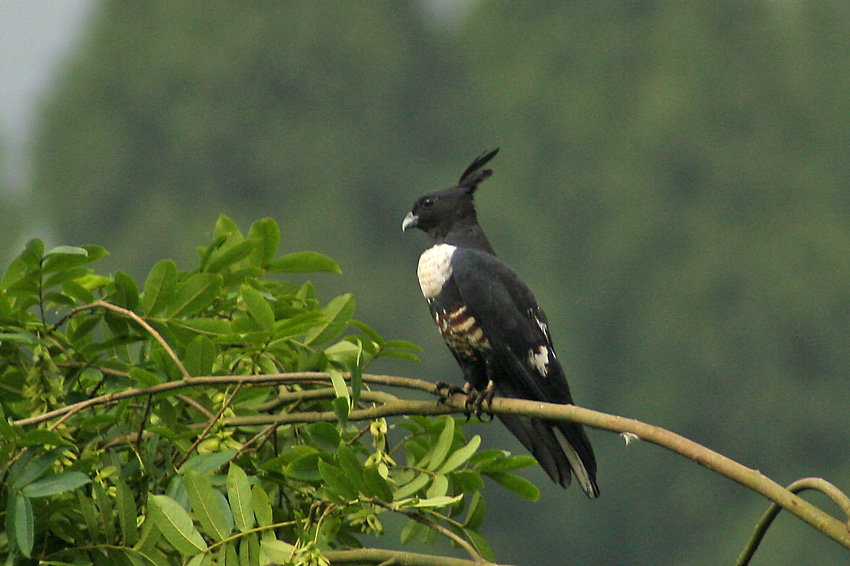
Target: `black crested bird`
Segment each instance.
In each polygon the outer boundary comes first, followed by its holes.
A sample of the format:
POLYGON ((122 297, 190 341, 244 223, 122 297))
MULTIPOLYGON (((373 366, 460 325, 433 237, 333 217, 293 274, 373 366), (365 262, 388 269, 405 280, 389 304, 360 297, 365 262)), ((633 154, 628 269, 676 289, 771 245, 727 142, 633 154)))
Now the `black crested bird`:
MULTIPOLYGON (((427 234, 429 247, 420 257, 417 272, 421 289, 441 334, 462 369, 466 383, 464 391, 480 404, 495 393, 507 397, 565 404, 573 403, 567 380, 553 348, 546 317, 530 291, 513 269, 498 258, 478 222, 473 197, 478 185, 493 173, 483 168, 499 150, 495 149, 476 158, 463 173, 457 185, 420 197, 403 221, 402 229, 419 228, 427 234)), ((552 421, 515 415, 499 414, 499 418, 532 454, 553 481, 565 488, 570 484, 572 470, 588 498, 598 497, 595 456, 583 427, 577 423, 552 421)))

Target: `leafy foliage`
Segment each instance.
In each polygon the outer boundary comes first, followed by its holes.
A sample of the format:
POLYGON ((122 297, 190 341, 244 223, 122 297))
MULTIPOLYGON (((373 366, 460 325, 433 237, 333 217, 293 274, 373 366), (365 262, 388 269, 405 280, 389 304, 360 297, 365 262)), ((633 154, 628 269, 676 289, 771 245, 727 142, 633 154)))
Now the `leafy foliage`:
POLYGON ((224 215, 216 222, 211 245, 198 248, 199 266, 183 273, 170 259, 156 263, 140 288, 120 270, 110 277, 95 273, 90 265, 108 253, 98 246, 44 248, 43 242, 33 239, 9 266, 0 282, 0 467, 5 528, 0 547, 16 563, 132 564, 165 566, 171 564, 326 564, 322 551, 362 547, 358 534, 381 535, 383 513, 394 512, 409 518, 400 535, 404 543, 448 531, 488 558, 493 554, 479 531, 485 513, 482 474, 526 498, 537 499, 537 488, 509 472, 534 463, 529 456, 512 457, 498 450, 478 452, 479 436, 467 440, 452 416, 407 418, 394 427, 377 418, 360 427, 346 420, 352 408, 363 406, 367 390, 359 376, 374 359, 388 356, 416 360, 415 345, 387 339, 353 318, 355 298, 345 293, 322 305, 311 282, 296 283, 273 275, 340 270, 332 259, 309 251, 278 256, 279 230, 270 218, 254 222, 246 236, 224 215), (247 424, 251 418, 296 413, 336 413, 338 422, 247 424), (268 375, 270 381, 243 387, 240 376, 268 375), (396 447, 389 447, 392 427, 402 432, 396 447), (305 376, 302 380, 273 381, 280 374, 305 376), (168 384, 186 384, 175 392, 168 384))

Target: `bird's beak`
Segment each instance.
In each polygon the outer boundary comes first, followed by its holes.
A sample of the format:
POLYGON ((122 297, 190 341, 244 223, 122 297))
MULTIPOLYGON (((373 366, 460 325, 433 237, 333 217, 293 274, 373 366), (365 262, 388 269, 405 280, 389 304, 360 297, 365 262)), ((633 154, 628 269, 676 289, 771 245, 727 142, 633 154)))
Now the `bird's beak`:
POLYGON ((408 229, 416 227, 418 221, 418 217, 411 212, 410 211, 404 219, 402 223, 402 230, 407 231, 408 229))

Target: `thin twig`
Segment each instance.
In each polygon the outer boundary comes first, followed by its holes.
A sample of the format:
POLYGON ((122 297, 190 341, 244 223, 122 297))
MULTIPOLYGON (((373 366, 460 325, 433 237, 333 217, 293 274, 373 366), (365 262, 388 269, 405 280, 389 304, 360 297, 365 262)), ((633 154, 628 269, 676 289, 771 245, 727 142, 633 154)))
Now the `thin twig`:
POLYGON ((239 391, 241 390, 243 384, 241 383, 236 386, 236 388, 223 404, 221 408, 215 416, 211 419, 209 421, 206 427, 196 439, 181 459, 175 464, 174 468, 179 469, 188 459, 197 446, 204 440, 210 431, 220 419, 224 412, 230 405, 239 391))
POLYGON ((142 327, 162 346, 179 370, 182 377, 187 379, 190 375, 180 359, 158 331, 157 331, 144 320, 132 311, 107 302, 102 300, 97 300, 92 303, 75 308, 67 313, 51 326, 50 331, 54 331, 63 323, 80 312, 97 308, 101 308, 115 312, 131 319, 142 327))
POLYGON ((145 411, 141 420, 140 426, 137 434, 136 447, 137 452, 142 453, 141 443, 145 430, 145 426, 152 410, 153 402, 153 395, 149 396, 146 404, 145 411))
POLYGON ((191 406, 200 412, 208 419, 214 418, 214 413, 206 408, 200 403, 188 395, 180 395, 176 395, 175 397, 180 400, 184 403, 191 406))
MULTIPOLYGON (((241 455, 247 452, 249 447, 262 438, 266 438, 276 430, 280 426, 276 424, 272 424, 265 428, 243 444, 234 456, 234 460, 241 455)), ((263 441, 258 448, 262 446, 263 441)))
POLYGON ((483 558, 467 540, 437 522, 424 517, 412 510, 401 508, 384 502, 377 498, 370 498, 369 502, 377 506, 402 514, 415 521, 441 534, 456 543, 468 553, 476 565, 487 565, 492 564, 483 558))
MULTIPOLYGON (((850 499, 841 491, 829 482, 821 478, 808 477, 797 480, 789 485, 786 489, 796 494, 807 490, 816 490, 828 495, 850 519, 850 499)), ((772 523, 782 509, 777 503, 772 503, 759 521, 747 544, 737 559, 736 566, 745 566, 749 564, 772 523)), ((847 522, 848 528, 850 530, 850 521, 847 522)))

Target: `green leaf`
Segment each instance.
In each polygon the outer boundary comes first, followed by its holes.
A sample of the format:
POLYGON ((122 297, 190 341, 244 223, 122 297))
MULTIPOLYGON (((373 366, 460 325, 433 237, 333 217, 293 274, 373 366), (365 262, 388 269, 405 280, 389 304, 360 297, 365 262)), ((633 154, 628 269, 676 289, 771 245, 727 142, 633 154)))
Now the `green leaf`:
POLYGON ((211 566, 212 562, 212 555, 208 553, 198 554, 190 559, 186 566, 211 566))
POLYGON ((137 510, 134 498, 132 492, 123 480, 119 478, 115 479, 116 490, 116 505, 123 541, 125 546, 133 546, 139 541, 139 530, 136 522, 137 510))
POLYGON ((453 497, 449 496, 439 496, 430 498, 414 499, 403 502, 398 502, 399 507, 425 508, 444 507, 455 503, 463 499, 464 495, 461 494, 453 497))
POLYGON ((230 218, 224 214, 220 214, 216 222, 213 235, 216 240, 223 238, 226 240, 230 240, 231 245, 244 241, 244 238, 236 223, 230 218))
POLYGON ((357 457, 353 449, 341 441, 337 448, 337 459, 340 468, 351 484, 358 492, 364 493, 366 489, 364 478, 364 468, 357 457))
POLYGON ((305 431, 315 447, 321 450, 330 452, 336 449, 340 443, 340 435, 337 427, 327 422, 318 422, 307 426, 305 431))
POLYGON ((87 528, 89 538, 93 543, 98 544, 102 539, 102 533, 97 524, 97 516, 95 512, 93 501, 80 490, 76 492, 80 510, 87 528))
POLYGON ((239 550, 239 561, 241 566, 259 566, 259 542, 255 533, 249 533, 240 539, 239 550))
POLYGON ((251 316, 263 331, 270 331, 274 330, 275 316, 272 308, 260 292, 247 285, 243 285, 241 291, 241 296, 251 316))
POLYGON ((429 483, 431 476, 423 472, 418 475, 408 483, 401 486, 394 492, 394 497, 397 501, 413 495, 429 483))
POLYGON ((114 282, 116 291, 112 302, 118 305, 126 308, 130 310, 135 310, 139 302, 139 293, 138 288, 135 282, 129 275, 122 271, 117 271, 114 276, 114 282))
POLYGON ((107 541, 112 541, 115 537, 115 532, 112 499, 107 494, 103 486, 98 482, 92 482, 92 492, 97 505, 100 511, 100 516, 102 521, 104 534, 107 541))
POLYGON ((188 470, 184 475, 184 481, 189 499, 195 514, 205 532, 218 542, 223 540, 231 533, 221 512, 215 491, 205 477, 193 470, 188 470))
POLYGON ((233 513, 236 526, 241 533, 254 527, 254 517, 252 507, 252 500, 251 485, 245 472, 237 465, 231 462, 228 472, 227 481, 227 490, 229 502, 233 513))
POLYGON ((61 287, 64 293, 76 300, 86 304, 94 301, 94 296, 87 288, 80 284, 80 281, 74 280, 67 280, 61 283, 61 287))
POLYGON ((206 550, 207 546, 200 534, 193 524, 191 518, 182 506, 173 499, 165 495, 151 495, 148 500, 149 512, 156 525, 169 543, 181 554, 185 556, 191 556, 206 550))
POLYGON ((72 490, 87 484, 91 481, 86 475, 80 472, 70 471, 55 474, 28 484, 20 491, 24 496, 30 498, 37 498, 49 496, 72 490))
POLYGON ((122 547, 111 547, 110 550, 123 555, 126 560, 133 566, 159 566, 157 562, 152 558, 140 551, 132 548, 122 547))
POLYGON ((37 237, 28 241, 25 245, 24 251, 19 257, 26 255, 33 258, 33 263, 38 263, 44 255, 45 247, 43 241, 37 237))
POLYGON ((271 562, 279 564, 288 564, 292 563, 292 559, 296 551, 294 546, 286 542, 274 539, 260 541, 260 550, 268 557, 271 562))
POLYGON ((363 479, 368 491, 369 495, 376 497, 380 500, 386 502, 393 502, 393 493, 386 479, 382 477, 377 466, 370 465, 365 467, 363 474, 363 479))
POLYGON ((479 435, 475 435, 467 444, 450 455, 439 469, 439 472, 445 474, 453 471, 463 464, 473 455, 480 445, 481 439, 479 435))
POLYGON ((514 456, 506 455, 500 451, 496 451, 501 453, 500 457, 492 459, 487 459, 475 465, 475 470, 482 473, 487 473, 511 471, 524 468, 531 467, 537 465, 536 459, 529 455, 520 455, 514 456))
POLYGON ((494 473, 487 473, 486 475, 510 491, 529 501, 535 501, 539 500, 540 494, 539 489, 532 483, 523 477, 505 472, 498 472, 494 473))
POLYGON ((88 252, 84 248, 64 245, 53 248, 47 255, 77 255, 88 256, 88 252))
POLYGON ((341 273, 341 270, 336 262, 330 258, 320 253, 308 251, 304 251, 283 255, 269 262, 266 267, 269 272, 286 273, 303 273, 322 272, 341 273))
POLYGON ((169 318, 187 317, 197 313, 210 305, 217 296, 222 287, 222 278, 218 275, 206 273, 195 273, 178 286, 175 295, 169 303, 169 318))
POLYGON ((319 452, 312 452, 297 458, 291 462, 284 469, 285 474, 294 479, 304 481, 318 481, 322 479, 318 466, 319 456, 319 452))
POLYGON ((331 495, 335 495, 344 502, 357 498, 358 492, 349 479, 341 469, 331 464, 318 459, 318 468, 325 487, 331 495))
POLYGON ((333 407, 335 414, 341 425, 345 425, 348 420, 348 416, 350 412, 350 403, 346 398, 338 397, 333 399, 331 403, 333 407))
POLYGON ((430 498, 441 497, 447 495, 449 486, 448 479, 445 475, 437 473, 433 478, 431 484, 426 492, 426 497, 430 498))
POLYGON ((270 526, 273 522, 273 516, 271 507, 269 497, 263 488, 259 485, 254 485, 251 489, 251 502, 254 514, 259 526, 264 527, 270 526))
POLYGON ((431 456, 425 469, 433 471, 437 470, 445 460, 453 442, 454 436, 455 421, 450 415, 444 418, 445 425, 437 441, 434 445, 431 452, 431 456))
POLYGON ((323 310, 326 318, 326 322, 313 328, 306 333, 305 340, 305 344, 313 346, 329 342, 338 337, 348 324, 352 317, 355 309, 355 300, 353 295, 349 294, 344 294, 333 298, 323 310))
POLYGON ((229 247, 217 255, 214 253, 204 270, 206 273, 219 273, 226 268, 243 260, 252 253, 255 248, 259 245, 259 241, 254 239, 248 239, 229 247))
POLYGON ((463 531, 466 536, 470 541, 477 552, 486 560, 491 562, 495 560, 495 557, 489 544, 483 536, 476 529, 464 528, 463 531))
POLYGON ((480 491, 475 491, 470 499, 468 511, 463 526, 472 529, 479 529, 483 523, 486 512, 486 506, 485 501, 480 491))
POLYGON ((45 255, 42 270, 44 274, 63 271, 69 268, 81 265, 89 264, 105 256, 108 252, 102 247, 93 245, 81 246, 83 247, 69 246, 60 246, 53 249, 45 255))
POLYGON ((69 446, 72 444, 60 434, 54 430, 49 430, 42 428, 35 428, 24 433, 21 443, 25 446, 31 446, 60 445, 69 446))
POLYGON ((42 289, 48 289, 54 286, 83 277, 91 272, 90 268, 79 266, 77 267, 72 267, 58 272, 45 279, 42 285, 42 289))
MULTIPOLYGON (((19 436, 18 432, 7 419, 3 410, 2 405, 0 405, 0 436, 7 441, 14 443, 14 442, 19 436)), ((0 336, 0 340, 2 340, 2 336, 0 336)))
POLYGON ((138 366, 135 366, 130 369, 129 374, 131 378, 141 387, 149 387, 157 385, 165 381, 161 377, 145 369, 138 366))
POLYGON ((400 537, 401 543, 405 545, 414 540, 421 532, 425 526, 417 521, 410 519, 402 530, 400 537))
POLYGON ((6 528, 10 541, 14 541, 18 548, 24 556, 29 558, 32 552, 34 541, 34 520, 32 506, 29 499, 14 491, 10 491, 7 505, 6 524, 6 528))
POLYGON ((205 376, 211 374, 214 363, 220 352, 220 348, 211 339, 204 335, 198 335, 190 341, 186 348, 184 366, 191 376, 205 376))
POLYGON ((334 391, 337 397, 345 400, 346 404, 350 404, 349 390, 344 378, 340 372, 333 368, 328 368, 328 372, 331 379, 334 391))
POLYGON ((253 223, 248 232, 248 237, 256 239, 259 243, 252 253, 256 258, 253 264, 265 267, 273 260, 278 248, 280 240, 280 230, 277 222, 270 218, 264 218, 253 223))
MULTIPOLYGON (((35 448, 28 448, 12 467, 7 478, 7 483, 13 490, 17 490, 37 480, 49 470, 57 459, 64 454, 66 448, 55 448, 47 451, 39 457, 35 448)), ((26 432, 23 439, 31 438, 35 440, 39 435, 32 433, 49 433, 48 438, 52 439, 54 435, 59 435, 54 431, 47 431, 43 429, 36 429, 26 432)))
POLYGON ((177 271, 177 267, 173 260, 169 259, 159 261, 155 264, 149 273, 144 285, 144 295, 142 301, 142 312, 147 316, 153 316, 163 311, 170 302, 176 290, 178 278, 177 271))
POLYGON ((238 556, 236 550, 236 542, 232 540, 224 544, 219 552, 217 566, 239 566, 238 556))
POLYGON ((189 459, 186 463, 181 466, 179 472, 184 473, 191 469, 203 475, 212 473, 229 462, 235 455, 238 450, 231 449, 205 454, 200 454, 189 459))

